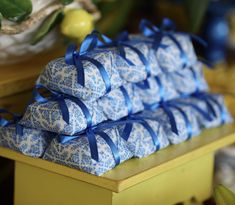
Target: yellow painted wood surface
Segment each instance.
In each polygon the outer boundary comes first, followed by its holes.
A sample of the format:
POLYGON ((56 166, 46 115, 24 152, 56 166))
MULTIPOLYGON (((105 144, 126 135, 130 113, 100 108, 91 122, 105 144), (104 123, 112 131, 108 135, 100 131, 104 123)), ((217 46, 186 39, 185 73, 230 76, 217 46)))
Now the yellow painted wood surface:
POLYGON ((216 69, 204 69, 205 76, 210 88, 212 92, 224 94, 226 104, 230 111, 233 116, 235 117, 235 64, 221 63, 214 68, 216 69))
POLYGON ((15 94, 21 92, 30 90, 33 86, 37 77, 45 66, 49 61, 64 54, 64 48, 59 47, 55 50, 45 53, 36 56, 28 61, 16 65, 2 66, 0 68, 0 98, 3 97, 15 94))
MULTIPOLYGON (((115 193, 110 190, 78 180, 68 177, 53 173, 49 171, 19 162, 16 162, 15 179, 15 205, 74 205, 78 204, 83 205, 146 205, 172 205, 181 202, 190 201, 193 197, 197 202, 201 202, 210 197, 212 185, 213 165, 213 153, 206 154, 208 155, 203 156, 170 170, 160 174, 118 193, 115 193)), ((191 205, 195 203, 187 203, 191 205)))
POLYGON ((12 112, 18 113, 20 114, 24 112, 25 108, 29 102, 29 101, 32 97, 32 90, 28 90, 30 91, 27 91, 15 94, 15 95, 8 96, 0 98, 0 107, 11 111, 12 112))
POLYGON ((28 165, 22 163, 16 162, 15 167, 15 189, 14 204, 17 205, 111 205, 112 197, 112 191, 84 182, 57 174, 52 172, 28 165))
POLYGON ((40 159, 34 159, 8 149, 0 148, 0 156, 4 157, 52 172, 58 174, 104 188, 116 192, 120 192, 149 179, 160 174, 180 166, 193 160, 213 152, 220 148, 235 142, 235 125, 231 124, 216 128, 203 131, 201 135, 181 144, 169 146, 169 147, 145 158, 141 159, 132 159, 118 166, 114 169, 99 177, 89 174, 64 166, 40 159))

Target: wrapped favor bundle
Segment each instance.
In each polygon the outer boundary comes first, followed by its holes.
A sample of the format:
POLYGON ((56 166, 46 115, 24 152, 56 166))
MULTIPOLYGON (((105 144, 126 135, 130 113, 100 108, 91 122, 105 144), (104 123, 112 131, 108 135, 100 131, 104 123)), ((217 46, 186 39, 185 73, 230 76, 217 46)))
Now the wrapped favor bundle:
POLYGON ((135 156, 136 157, 142 157, 147 156, 160 149, 164 148, 169 145, 167 137, 157 121, 141 119, 133 116, 131 119, 125 119, 117 121, 113 121, 102 123, 93 129, 88 131, 84 134, 76 136, 60 136, 56 139, 53 140, 45 153, 43 158, 52 161, 70 166, 76 168, 78 168, 89 173, 100 175, 110 170, 120 163, 135 156), (127 137, 123 135, 123 127, 130 124, 133 125, 127 137), (96 140, 95 147, 92 143, 92 138, 96 140))
POLYGON ((40 130, 24 127, 18 124, 19 118, 21 118, 17 115, 9 112, 4 109, 0 109, 0 113, 5 114, 10 114, 13 118, 13 120, 9 121, 1 117, 0 118, 0 146, 14 150, 22 153, 23 154, 34 157, 41 157, 50 141, 50 134, 41 130, 40 130))
POLYGON ((121 163, 133 157, 141 158, 149 155, 172 144, 178 144, 200 134, 202 129, 209 128, 232 122, 231 117, 223 101, 223 96, 209 93, 207 84, 203 76, 202 63, 198 61, 192 44, 192 38, 203 44, 200 39, 182 32, 175 32, 175 25, 168 19, 164 19, 160 29, 144 19, 140 25, 141 34, 129 36, 127 32, 122 32, 117 38, 113 40, 95 31, 88 35, 83 42, 79 50, 73 45, 69 46, 64 57, 58 58, 49 62, 39 77, 34 90, 34 99, 28 106, 23 116, 14 123, 8 123, 0 119, 0 145, 16 150, 31 156, 38 157, 100 176, 121 163))
POLYGON ((43 88, 43 86, 38 86, 35 88, 34 97, 36 102, 32 103, 28 106, 24 115, 20 122, 21 125, 27 126, 61 134, 72 135, 84 131, 85 129, 98 124, 109 119, 112 120, 117 120, 123 117, 125 117, 129 114, 133 114, 143 110, 144 108, 142 102, 136 89, 134 85, 129 83, 117 89, 112 90, 111 92, 102 97, 96 101, 91 102, 89 101, 83 101, 75 97, 62 94, 50 91, 51 97, 45 98, 39 94, 38 88, 43 88))
POLYGON ((42 158, 52 161, 61 164, 82 170, 89 173, 97 175, 101 175, 106 172, 112 169, 117 165, 129 159, 133 156, 127 147, 125 141, 118 136, 117 129, 113 128, 112 129, 108 129, 96 134, 94 132, 95 146, 90 146, 89 138, 85 134, 77 136, 72 139, 68 141, 63 143, 56 139, 53 140, 42 158), (95 156, 93 158, 92 153, 95 152, 95 156))
MULTIPOLYGON (((176 32, 174 23, 170 19, 164 18, 162 24, 159 28, 150 22, 146 20, 142 20, 139 27, 143 35, 147 41, 152 40, 151 46, 154 51, 156 57, 158 62, 159 67, 161 68, 163 72, 169 72, 178 71, 185 67, 189 67, 193 65, 197 62, 197 57, 191 41, 192 38, 204 46, 207 44, 201 39, 195 36, 180 32, 176 32)), ((138 37, 137 35, 136 39, 140 38, 143 39, 143 37, 138 37)))

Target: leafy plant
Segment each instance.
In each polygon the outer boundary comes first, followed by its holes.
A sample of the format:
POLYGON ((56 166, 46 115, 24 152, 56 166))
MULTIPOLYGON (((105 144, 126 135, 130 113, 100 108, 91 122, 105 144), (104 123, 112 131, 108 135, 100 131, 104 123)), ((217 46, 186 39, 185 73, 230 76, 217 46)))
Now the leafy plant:
POLYGON ((73 2, 73 0, 59 0, 63 5, 67 5, 73 2))
POLYGON ((45 19, 40 27, 36 32, 32 40, 31 39, 31 44, 34 45, 37 43, 48 34, 51 30, 53 28, 62 20, 63 13, 61 8, 60 10, 58 10, 53 13, 45 19))
POLYGON ((1 13, 0 14, 0 30, 1 28, 1 24, 3 17, 1 13))
POLYGON ((190 30, 193 32, 197 32, 202 22, 204 16, 208 7, 210 0, 183 0, 183 2, 186 14, 188 18, 189 22, 190 30))
POLYGON ((32 11, 32 4, 31 0, 1 0, 0 3, 0 12, 4 18, 8 19, 12 21, 19 22, 24 20, 27 18, 28 18, 32 11))
POLYGON ((222 185, 218 185, 215 189, 214 196, 216 203, 216 205, 235 205, 235 193, 234 193, 230 190, 224 186, 222 185))

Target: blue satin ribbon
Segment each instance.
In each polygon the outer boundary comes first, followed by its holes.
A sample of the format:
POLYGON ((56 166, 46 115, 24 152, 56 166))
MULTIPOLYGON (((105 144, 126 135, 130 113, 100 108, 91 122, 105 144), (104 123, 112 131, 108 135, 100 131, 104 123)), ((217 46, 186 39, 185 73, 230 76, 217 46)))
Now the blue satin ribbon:
POLYGON ((121 85, 120 89, 124 97, 126 106, 127 106, 128 111, 128 115, 132 114, 133 112, 133 108, 131 100, 126 89, 122 86, 121 85))
POLYGON ((111 91, 111 84, 109 76, 103 65, 98 61, 94 59, 87 56, 88 53, 98 45, 97 41, 92 37, 95 35, 88 35, 83 42, 81 46, 80 51, 76 51, 77 48, 75 44, 71 44, 67 49, 65 56, 65 62, 70 65, 74 65, 77 69, 77 81, 80 85, 84 87, 85 85, 85 73, 82 61, 88 61, 95 66, 99 71, 104 82, 106 90, 106 94, 107 93, 111 91))
POLYGON ((160 143, 159 143, 157 135, 148 123, 141 117, 131 117, 131 116, 121 120, 115 121, 108 121, 101 123, 86 130, 85 133, 83 132, 78 133, 72 136, 63 135, 59 135, 59 142, 63 143, 67 143, 71 140, 79 138, 81 134, 85 134, 88 138, 89 145, 91 153, 91 158, 97 161, 99 161, 98 151, 96 138, 95 137, 96 134, 101 136, 103 138, 110 148, 114 157, 116 165, 120 163, 120 155, 116 146, 110 138, 104 131, 104 130, 117 127, 118 126, 123 125, 128 126, 126 125, 131 125, 130 129, 122 132, 121 136, 124 140, 128 140, 129 137, 132 130, 133 123, 139 123, 143 125, 147 130, 151 136, 151 137, 156 148, 156 150, 160 149, 160 143))
POLYGON ((194 94, 193 93, 193 98, 194 97, 203 101, 206 103, 209 114, 210 113, 216 118, 220 117, 221 121, 221 124, 225 124, 226 114, 222 106, 213 96, 213 95, 203 92, 199 92, 194 94), (213 106, 214 103, 217 107, 219 111, 219 114, 217 115, 216 111, 213 106))
MULTIPOLYGON (((182 115, 184 119, 188 131, 188 135, 190 139, 192 135, 192 125, 190 125, 190 121, 188 120, 186 114, 184 113, 183 115, 183 110, 179 107, 180 105, 189 106, 201 115, 204 119, 208 121, 212 121, 213 120, 209 113, 203 110, 198 106, 195 104, 186 102, 176 101, 170 101, 166 102, 162 101, 164 102, 149 104, 144 104, 146 110, 155 110, 159 108, 159 107, 162 108, 168 117, 171 127, 172 132, 173 132, 178 135, 178 131, 174 115, 172 112, 171 108, 176 108, 182 115)), ((186 96, 183 97, 186 98, 186 96)))
POLYGON ((195 93, 194 93, 191 95, 192 97, 204 102, 205 103, 207 108, 207 112, 211 115, 212 115, 212 117, 216 118, 218 117, 215 110, 213 106, 213 100, 211 96, 212 95, 207 94, 209 93, 201 92, 197 92, 195 93))
POLYGON ((130 66, 135 66, 135 64, 130 60, 126 57, 125 47, 129 48, 137 54, 141 62, 142 62, 145 67, 147 77, 149 77, 151 73, 150 65, 148 61, 145 57, 143 53, 138 49, 128 43, 129 40, 129 36, 128 32, 125 31, 119 34, 118 37, 114 40, 113 40, 102 34, 101 34, 97 31, 93 31, 91 35, 93 35, 95 40, 93 40, 97 42, 97 47, 105 48, 116 47, 117 47, 120 57, 124 59, 130 66))
POLYGON ((193 134, 192 124, 191 123, 187 115, 182 108, 177 105, 176 103, 172 103, 170 106, 174 108, 180 112, 183 117, 186 127, 188 136, 187 139, 188 140, 192 138, 193 134))
POLYGON ((10 112, 8 110, 1 108, 0 109, 0 115, 1 113, 4 114, 9 114, 12 118, 12 120, 11 121, 7 120, 0 116, 0 125, 1 127, 5 127, 15 124, 15 126, 16 130, 15 128, 16 135, 22 136, 23 134, 23 126, 18 123, 21 118, 21 116, 17 114, 10 112))
MULTIPOLYGON (((164 18, 162 22, 162 24, 160 28, 157 27, 147 20, 145 19, 141 20, 140 25, 139 27, 143 34, 144 35, 146 36, 154 39, 153 46, 152 46, 154 50, 157 50, 159 47, 161 43, 163 37, 166 36, 170 38, 174 43, 176 45, 180 52, 180 56, 182 60, 183 64, 183 68, 187 66, 188 62, 188 58, 181 45, 174 35, 175 31, 175 24, 170 19, 164 18)), ((206 42, 204 41, 200 38, 199 37, 192 34, 186 34, 189 36, 194 40, 204 46, 207 46, 206 42)), ((181 33, 179 34, 183 34, 185 35, 186 33, 179 32, 181 33)))
POLYGON ((163 110, 166 114, 169 120, 171 127, 172 132, 176 134, 176 135, 180 135, 179 134, 178 130, 177 125, 174 114, 173 115, 172 108, 173 108, 179 111, 181 114, 184 120, 186 127, 188 135, 188 139, 190 139, 191 138, 193 133, 192 130, 192 125, 188 118, 187 114, 173 101, 172 102, 168 101, 169 102, 164 102, 160 103, 157 105, 152 106, 151 109, 149 106, 148 109, 153 110, 154 110, 160 107, 160 108, 164 109, 163 110))
POLYGON ((148 78, 143 81, 136 83, 135 82, 136 86, 138 86, 140 88, 146 90, 144 89, 149 89, 150 87, 148 80, 148 78))
POLYGON ((92 125, 92 117, 89 111, 89 110, 83 102, 77 98, 64 94, 58 93, 54 91, 50 90, 46 88, 42 85, 41 84, 37 84, 34 89, 33 91, 33 95, 36 102, 43 103, 45 103, 51 101, 55 101, 58 103, 60 110, 61 111, 63 120, 68 124, 69 124, 70 120, 69 111, 65 100, 68 99, 77 104, 81 109, 86 119, 87 123, 87 127, 91 127, 92 125), (45 89, 50 92, 50 96, 46 98, 47 97, 43 97, 39 92, 39 89, 45 89))

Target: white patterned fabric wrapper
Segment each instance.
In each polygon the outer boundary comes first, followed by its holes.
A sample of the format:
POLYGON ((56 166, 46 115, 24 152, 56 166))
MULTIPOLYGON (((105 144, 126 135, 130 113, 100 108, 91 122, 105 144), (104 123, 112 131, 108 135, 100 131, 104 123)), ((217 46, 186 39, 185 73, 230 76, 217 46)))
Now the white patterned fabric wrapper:
MULTIPOLYGON (((173 41, 168 37, 163 37, 161 43, 167 46, 168 47, 164 48, 159 47, 156 54, 157 60, 159 65, 165 73, 166 72, 171 72, 179 70, 181 70, 183 66, 184 61, 183 63, 181 56, 179 55, 181 54, 179 49, 173 41)), ((181 34, 173 34, 176 38, 180 44, 188 59, 187 67, 188 66, 190 66, 196 63, 197 59, 191 40, 189 36, 181 34)))
MULTIPOLYGON (((157 151, 152 138, 150 134, 147 130, 142 124, 138 123, 133 123, 132 131, 131 132, 129 137, 127 141, 127 143, 129 150, 133 153, 134 157, 136 157, 140 158, 145 157, 157 151)), ((157 137, 157 139, 159 143, 159 149, 163 149, 169 145, 169 142, 166 133, 162 124, 157 121, 151 120, 145 120, 153 130, 155 133, 157 137)), ((124 126, 119 126, 119 131, 120 137, 123 131, 124 127, 124 126)), ((145 115, 140 115, 143 116, 145 115)))
MULTIPOLYGON (((152 117, 161 123, 165 132, 165 134, 168 138, 171 144, 178 144, 188 139, 189 139, 189 132, 187 127, 186 122, 183 116, 178 110, 174 108, 170 108, 174 116, 176 123, 178 131, 178 135, 171 130, 171 125, 169 119, 169 118, 166 113, 162 108, 159 108, 154 111, 147 111, 149 110, 144 111, 141 115, 152 117)), ((192 128, 192 137, 199 135, 201 130, 200 129, 196 116, 193 114, 192 109, 188 106, 179 106, 184 112, 187 116, 192 128)))
MULTIPOLYGON (((147 78, 147 73, 145 65, 144 65, 137 53, 130 48, 124 45, 124 49, 126 54, 126 58, 132 62, 134 63, 134 65, 130 65, 122 58, 118 55, 116 55, 114 66, 119 71, 120 75, 125 81, 134 83, 137 82, 144 80, 147 78)), ((153 50, 151 48, 150 50, 151 44, 151 43, 146 43, 143 41, 147 41, 149 42, 149 39, 144 38, 143 36, 137 35, 135 36, 130 36, 130 40, 126 42, 125 43, 139 50, 144 56, 147 61, 148 61, 150 70, 150 74, 154 76, 159 74, 160 73, 161 73, 156 57, 153 50)))
MULTIPOLYGON (((96 135, 97 146, 98 148, 99 162, 96 161, 91 158, 90 149, 87 137, 83 135, 83 136, 79 137, 68 142, 63 144, 58 142, 56 139, 53 140, 45 153, 43 158, 47 160, 51 161, 71 167, 76 168, 89 173, 97 175, 101 175, 110 170, 114 168, 116 164, 112 153, 110 148, 103 138, 98 135, 96 135)), ((119 152, 120 160, 122 162, 132 158, 132 153, 128 149, 125 141, 121 138, 118 135, 117 129, 112 128, 105 131, 117 147, 119 152)))
MULTIPOLYGON (((105 96, 101 97, 98 101, 99 106, 101 107, 103 111, 107 118, 113 120, 117 120, 128 115, 128 108, 127 106, 125 97, 120 88, 112 91, 105 96)), ((143 105, 141 100, 136 89, 133 84, 129 83, 123 86, 123 87, 127 92, 128 96, 129 96, 132 107, 132 114, 136 113, 143 110, 143 105)))
POLYGON ((16 134, 16 129, 15 125, 10 125, 6 127, 0 127, 0 146, 14 150, 29 156, 36 157, 41 157, 43 154, 49 142, 49 134, 50 133, 39 130, 27 128, 23 128, 23 135, 21 136, 18 134, 16 134))
MULTIPOLYGON (((38 103, 36 102, 28 106, 24 115, 20 122, 23 125, 29 127, 40 129, 57 133, 61 134, 72 135, 83 130, 87 128, 87 122, 85 116, 82 111, 80 107, 74 102, 70 100, 66 99, 65 101, 68 108, 69 114, 69 125, 63 120, 62 115, 58 102, 54 101, 50 101, 45 103, 38 103)), ((90 113, 92 117, 92 125, 95 125, 101 122, 107 120, 100 108, 97 102, 84 102, 90 113)))
POLYGON ((169 75, 167 75, 168 81, 172 82, 173 85, 176 91, 180 94, 184 94, 186 95, 191 94, 197 91, 206 91, 208 90, 208 86, 203 74, 202 65, 203 64, 199 61, 197 61, 193 66, 182 69, 180 71, 176 72, 169 73, 169 75))
MULTIPOLYGON (((65 61, 65 57, 59 58, 52 61, 48 63, 46 67, 39 77, 37 81, 38 84, 41 84, 50 89, 80 98, 80 99, 85 100, 93 101, 107 93, 106 90, 105 84, 99 71, 97 67, 91 63, 87 61, 82 61, 84 67, 85 81, 85 87, 81 86, 77 81, 77 69, 75 66, 66 64, 65 61)), ((93 51, 86 55, 100 62, 104 67, 107 72, 110 79, 111 85, 111 89, 119 88, 122 84, 122 80, 118 72, 114 67, 113 62, 114 64, 114 51, 112 50, 103 52, 103 50, 93 51)))
POLYGON ((174 98, 179 97, 179 95, 173 85, 173 82, 168 80, 168 78, 166 74, 161 74, 161 75, 153 77, 148 78, 146 81, 148 82, 149 88, 141 88, 138 84, 142 84, 143 82, 136 84, 138 85, 135 85, 139 95, 144 105, 149 105, 157 103, 161 102, 159 101, 162 100, 170 100, 174 98), (161 84, 161 86, 158 84, 157 77, 161 84), (161 97, 161 88, 162 90, 163 88, 162 93, 163 94, 161 97))
POLYGON ((223 96, 216 94, 208 94, 214 99, 218 102, 222 109, 222 114, 221 112, 217 104, 211 101, 210 101, 215 111, 216 115, 217 116, 213 116, 212 112, 209 110, 205 102, 196 98, 192 98, 184 99, 184 102, 188 102, 196 104, 199 107, 206 112, 209 113, 212 118, 211 122, 207 120, 201 115, 196 111, 193 108, 192 111, 192 115, 195 115, 201 128, 211 128, 216 127, 220 125, 222 125, 222 117, 225 119, 224 120, 224 122, 225 124, 233 122, 233 120, 224 102, 223 96))

